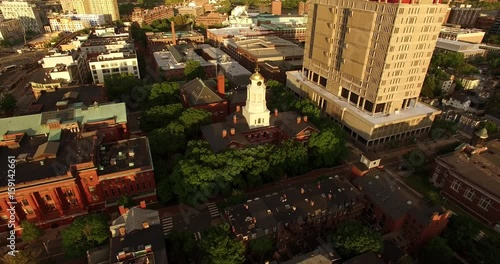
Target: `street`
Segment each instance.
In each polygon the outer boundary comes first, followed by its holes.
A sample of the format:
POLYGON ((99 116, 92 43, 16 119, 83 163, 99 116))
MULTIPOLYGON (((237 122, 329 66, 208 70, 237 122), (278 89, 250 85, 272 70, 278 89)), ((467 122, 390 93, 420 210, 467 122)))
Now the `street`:
POLYGON ((0 58, 0 63, 4 66, 14 65, 20 66, 22 65, 31 63, 36 62, 41 59, 42 59, 45 54, 45 51, 35 51, 33 52, 28 52, 21 54, 13 54, 1 57, 0 58))

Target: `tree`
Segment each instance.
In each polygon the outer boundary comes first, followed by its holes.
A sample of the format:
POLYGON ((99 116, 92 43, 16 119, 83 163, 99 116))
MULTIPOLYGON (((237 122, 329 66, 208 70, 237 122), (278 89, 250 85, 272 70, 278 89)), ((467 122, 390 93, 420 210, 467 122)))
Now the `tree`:
POLYGON ((10 94, 5 94, 0 100, 0 110, 5 113, 13 113, 16 108, 17 101, 16 99, 13 95, 9 93, 10 94))
POLYGON ((162 83, 157 83, 152 86, 149 96, 149 102, 151 106, 158 106, 168 104, 180 103, 179 95, 180 93, 180 84, 173 82, 164 82, 162 83))
POLYGON ((202 239, 200 244, 204 257, 205 262, 209 264, 242 264, 245 260, 244 254, 245 252, 245 247, 242 241, 234 239, 230 236, 229 225, 226 223, 211 227, 204 232, 204 239, 202 239))
POLYGON ((345 142, 343 138, 343 131, 340 129, 329 128, 322 131, 318 133, 313 133, 307 144, 309 149, 309 154, 313 161, 317 167, 331 167, 335 165, 339 162, 341 155, 345 153, 345 142))
POLYGON ((268 254, 273 250, 273 241, 267 236, 256 239, 250 241, 250 246, 251 252, 253 252, 257 253, 260 257, 264 257, 268 254))
POLYGON ((185 64, 184 74, 186 79, 188 81, 192 80, 196 78, 204 79, 205 77, 205 72, 199 61, 189 60, 187 60, 185 64))
MULTIPOLYGON (((104 81, 104 85, 106 89, 108 97, 112 100, 119 99, 124 99, 124 96, 131 96, 134 87, 142 87, 142 82, 138 79, 132 74, 128 73, 124 74, 116 74, 106 77, 104 81)), ((130 98, 133 99, 135 98, 130 98)))
POLYGON ((420 263, 450 263, 453 256, 453 252, 451 248, 447 244, 446 240, 440 237, 435 237, 428 241, 427 243, 420 252, 418 259, 420 263))
POLYGON ((185 140, 184 126, 177 122, 173 122, 166 127, 155 129, 150 133, 149 137, 151 148, 151 152, 155 154, 161 155, 168 154, 174 154, 180 149, 184 147, 186 139, 185 140))
POLYGON ((135 203, 131 196, 127 195, 122 195, 118 200, 118 204, 125 207, 125 208, 129 208, 135 205, 135 203))
POLYGON ((37 264, 41 263, 40 257, 41 253, 41 250, 37 249, 27 248, 27 249, 16 251, 15 256, 9 255, 11 254, 6 254, 1 258, 0 259, 2 263, 7 264, 37 264))
POLYGON ((184 109, 183 105, 179 103, 175 104, 161 105, 155 106, 145 111, 141 121, 141 129, 147 132, 157 128, 161 128, 166 126, 173 121, 177 119, 183 113, 184 109))
POLYGON ((35 224, 31 222, 27 221, 22 221, 21 225, 22 229, 22 237, 21 237, 24 242, 28 242, 28 243, 36 240, 41 237, 44 233, 42 229, 35 224))
POLYGON ((383 241, 381 235, 377 232, 365 226, 360 223, 353 221, 347 221, 340 226, 337 230, 333 232, 330 236, 331 241, 337 245, 335 246, 339 249, 339 253, 343 256, 348 257, 356 256, 368 251, 379 252, 382 250, 383 245, 383 241))
POLYGON ((109 237, 109 227, 106 219, 103 215, 97 214, 94 214, 76 218, 70 227, 63 231, 62 236, 62 244, 63 250, 68 257, 81 257, 85 255, 87 250, 100 245, 107 241, 109 237))
POLYGON ((486 128, 486 131, 487 129, 489 135, 491 135, 496 134, 496 133, 498 130, 497 125, 493 122, 488 120, 488 121, 481 122, 480 125, 481 128, 486 128))
POLYGON ((192 233, 187 231, 175 231, 175 230, 168 234, 166 241, 169 252, 169 260, 171 256, 177 261, 173 261, 173 263, 182 263, 181 259, 183 259, 185 263, 190 263, 194 261, 188 261, 200 257, 195 254, 191 254, 194 252, 199 252, 198 243, 195 241, 192 233))
POLYGON ((436 83, 436 78, 433 76, 427 76, 424 81, 420 95, 423 97, 434 98, 434 91, 437 87, 436 83))
POLYGON ((179 119, 180 123, 186 128, 187 135, 196 136, 198 133, 201 126, 206 125, 211 123, 212 113, 203 109, 189 108, 180 115, 179 119))

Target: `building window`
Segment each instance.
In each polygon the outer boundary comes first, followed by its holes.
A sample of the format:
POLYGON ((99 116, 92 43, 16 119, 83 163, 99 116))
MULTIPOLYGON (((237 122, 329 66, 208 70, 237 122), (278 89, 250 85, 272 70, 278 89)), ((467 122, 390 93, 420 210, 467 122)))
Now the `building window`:
POLYGON ((88 188, 90 193, 93 193, 95 191, 95 187, 93 186, 89 186, 88 188))
POLYGON ((24 206, 28 206, 29 205, 29 201, 28 203, 27 199, 23 199, 22 201, 22 205, 24 206))
POLYGON ((24 212, 28 215, 30 215, 34 214, 34 211, 32 209, 28 208, 26 208, 25 210, 24 208, 24 212))
POLYGON ((480 200, 478 204, 479 206, 480 207, 487 211, 488 211, 488 210, 491 205, 491 200, 483 196, 480 200))
POLYGON ((46 194, 48 195, 45 195, 45 200, 47 201, 51 201, 52 200, 50 195, 46 194))
POLYGON ((472 201, 475 195, 475 191, 474 190, 473 192, 471 188, 467 188, 464 194, 464 197, 468 198, 467 199, 472 201))
POLYGON ((457 181, 458 180, 453 180, 452 184, 451 185, 451 189, 456 191, 458 192, 461 185, 462 184, 457 181))

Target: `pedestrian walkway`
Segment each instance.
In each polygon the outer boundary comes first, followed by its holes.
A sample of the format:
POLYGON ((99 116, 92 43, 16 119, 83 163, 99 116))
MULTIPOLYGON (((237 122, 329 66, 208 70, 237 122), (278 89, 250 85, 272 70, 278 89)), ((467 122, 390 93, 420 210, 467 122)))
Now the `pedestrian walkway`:
POLYGON ((164 218, 161 220, 164 234, 166 236, 170 233, 173 228, 173 222, 172 217, 166 217, 168 218, 164 218))
POLYGON ((215 203, 213 202, 209 203, 208 202, 207 207, 208 209, 211 217, 214 218, 219 217, 220 215, 220 213, 215 203))

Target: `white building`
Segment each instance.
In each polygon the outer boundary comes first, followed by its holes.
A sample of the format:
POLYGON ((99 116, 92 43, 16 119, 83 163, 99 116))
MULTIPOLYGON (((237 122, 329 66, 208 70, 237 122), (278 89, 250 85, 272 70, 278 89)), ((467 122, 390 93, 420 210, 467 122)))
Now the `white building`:
POLYGON ((34 32, 40 33, 43 29, 43 25, 40 14, 35 4, 32 4, 28 2, 16 1, 2 1, 0 4, 0 10, 3 15, 5 19, 19 19, 22 25, 26 31, 30 30, 34 32))
POLYGON ((456 85, 453 79, 451 79, 449 80, 441 81, 441 90, 442 90, 444 94, 449 94, 453 92, 456 85))
POLYGON ((468 29, 453 27, 443 26, 440 32, 439 37, 440 38, 451 40, 460 41, 479 44, 481 43, 485 35, 485 32, 479 29, 468 29))
POLYGON ((270 112, 267 107, 266 100, 266 87, 263 76, 257 71, 250 77, 251 82, 247 88, 247 97, 246 104, 243 108, 242 113, 246 120, 248 124, 250 129, 269 126, 270 112))
POLYGON ((70 18, 52 18, 50 19, 49 20, 50 26, 52 31, 71 32, 75 32, 88 28, 90 28, 91 24, 87 21, 79 20, 74 20, 70 18))
POLYGON ((484 49, 480 49, 480 44, 471 43, 460 41, 446 39, 438 38, 436 45, 436 49, 440 49, 450 51, 458 52, 463 54, 465 58, 467 58, 477 56, 484 56, 485 52, 485 50, 484 49))
POLYGON ((139 73, 137 57, 135 53, 129 52, 114 52, 112 53, 102 54, 89 60, 89 65, 94 83, 99 84, 104 82, 105 77, 116 74, 128 73, 132 74, 138 78, 140 78, 140 73, 139 73))
POLYGON ((103 14, 70 14, 66 15, 62 15, 62 17, 70 18, 74 20, 77 20, 86 21, 93 27, 97 27, 106 25, 110 18, 107 18, 107 16, 103 14))
POLYGON ((48 53, 40 62, 40 63, 44 69, 50 69, 49 74, 53 80, 59 79, 63 82, 74 82, 87 83, 89 72, 87 61, 87 57, 85 53, 75 50, 61 53, 54 51, 48 53))

